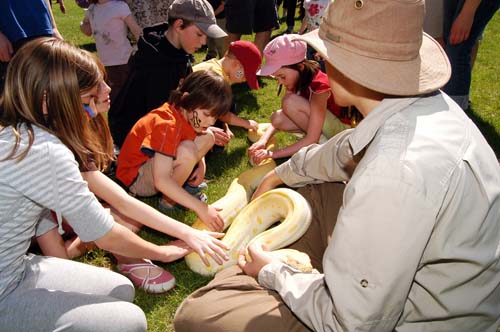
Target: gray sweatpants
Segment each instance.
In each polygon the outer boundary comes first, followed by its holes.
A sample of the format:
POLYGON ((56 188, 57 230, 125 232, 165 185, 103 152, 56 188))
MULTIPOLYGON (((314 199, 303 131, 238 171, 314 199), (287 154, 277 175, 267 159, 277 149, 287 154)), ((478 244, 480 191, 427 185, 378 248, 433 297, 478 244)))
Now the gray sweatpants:
POLYGON ((0 301, 0 331, 28 331, 32 332, 41 331, 63 331, 94 332, 103 331, 110 332, 147 331, 145 315, 139 307, 131 303, 134 297, 134 287, 126 277, 108 270, 68 260, 42 256, 28 255, 26 259, 26 267, 24 276, 16 288, 0 301))

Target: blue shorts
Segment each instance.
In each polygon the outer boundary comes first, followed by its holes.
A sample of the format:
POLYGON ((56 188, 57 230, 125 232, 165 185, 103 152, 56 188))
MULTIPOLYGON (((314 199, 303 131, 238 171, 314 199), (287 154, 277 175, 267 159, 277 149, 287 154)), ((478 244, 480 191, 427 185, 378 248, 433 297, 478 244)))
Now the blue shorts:
POLYGON ((243 34, 250 34, 258 32, 270 31, 275 28, 279 28, 278 16, 276 9, 276 0, 226 0, 224 9, 226 16, 226 28, 228 33, 243 34))

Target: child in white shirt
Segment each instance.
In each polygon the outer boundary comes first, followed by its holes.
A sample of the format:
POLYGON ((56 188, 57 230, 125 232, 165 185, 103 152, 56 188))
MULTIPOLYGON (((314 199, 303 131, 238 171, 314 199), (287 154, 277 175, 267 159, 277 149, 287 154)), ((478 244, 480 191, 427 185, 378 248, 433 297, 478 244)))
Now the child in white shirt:
POLYGON ((114 99, 127 79, 128 73, 128 61, 133 49, 128 38, 128 31, 129 29, 137 41, 142 31, 131 12, 127 4, 123 1, 107 0, 89 0, 90 4, 80 25, 80 30, 85 34, 89 36, 93 35, 96 45, 97 52, 100 59, 106 68, 108 85, 112 88, 110 96, 112 102, 114 99))

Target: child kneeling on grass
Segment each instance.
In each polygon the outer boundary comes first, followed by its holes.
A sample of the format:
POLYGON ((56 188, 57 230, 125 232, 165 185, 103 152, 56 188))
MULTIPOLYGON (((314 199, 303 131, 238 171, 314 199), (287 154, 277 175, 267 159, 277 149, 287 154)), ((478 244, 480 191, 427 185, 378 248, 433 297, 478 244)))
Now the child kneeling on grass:
POLYGON ((318 62, 306 59, 307 43, 293 39, 299 35, 281 35, 267 44, 264 50, 265 64, 257 74, 263 76, 270 76, 276 78, 280 86, 285 86, 286 92, 282 100, 281 110, 274 112, 271 116, 271 125, 260 139, 249 148, 249 154, 256 165, 263 160, 270 157, 274 159, 288 157, 292 155, 303 147, 319 142, 321 135, 328 139, 343 130, 351 127, 351 121, 346 111, 336 104, 333 93, 330 87, 327 75, 321 71, 318 62), (306 134, 300 140, 291 145, 274 151, 266 150, 265 146, 277 130, 306 134))
POLYGON ((176 203, 194 211, 203 222, 212 230, 222 230, 224 223, 216 208, 206 204, 206 196, 197 190, 203 182, 206 168, 204 157, 214 144, 214 136, 209 128, 220 117, 228 112, 232 101, 232 95, 230 87, 223 77, 211 71, 202 70, 188 75, 179 88, 171 93, 169 102, 150 112, 138 121, 127 136, 119 155, 116 176, 128 189, 130 193, 140 196, 151 196, 160 192, 164 195, 159 199, 159 208, 164 211, 174 208, 176 203), (185 189, 195 189, 193 195, 185 189))
MULTIPOLYGON (((193 66, 193 71, 204 70, 210 70, 215 72, 223 77, 230 84, 246 82, 251 89, 258 89, 259 87, 256 74, 262 62, 262 57, 257 47, 252 42, 240 40, 230 43, 229 48, 223 58, 219 59, 214 58, 203 62, 193 66)), ((211 127, 211 131, 215 134, 215 145, 224 146, 229 143, 230 139, 234 136, 227 124, 255 130, 259 129, 257 121, 244 119, 237 116, 234 111, 236 105, 233 102, 231 111, 219 118, 223 124, 211 127)))

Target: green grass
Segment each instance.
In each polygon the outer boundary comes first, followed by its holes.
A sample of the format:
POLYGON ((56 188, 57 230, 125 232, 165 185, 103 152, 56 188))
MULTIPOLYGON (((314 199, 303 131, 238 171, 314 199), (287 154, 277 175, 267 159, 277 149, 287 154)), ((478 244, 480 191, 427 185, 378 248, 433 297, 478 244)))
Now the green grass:
MULTIPOLYGON (((500 156, 500 99, 498 95, 500 88, 499 70, 500 66, 500 18, 498 12, 485 32, 474 70, 471 96, 472 102, 471 116, 481 129, 498 156, 500 156)), ((202 277, 189 270, 182 259, 173 263, 161 264, 174 274, 177 280, 177 286, 165 295, 150 295, 138 290, 135 303, 143 309, 147 317, 150 332, 173 331, 171 322, 176 309, 183 299, 196 289, 208 282, 210 278, 202 277)), ((248 142, 245 131, 238 128, 232 128, 236 136, 231 142, 228 148, 222 153, 214 154, 207 157, 207 177, 210 181, 208 190, 209 202, 213 202, 223 196, 232 180, 249 167, 247 155, 248 142)), ((275 81, 268 79, 260 79, 261 90, 255 91, 248 90, 245 85, 234 85, 233 89, 240 116, 254 119, 260 122, 268 122, 271 112, 279 108, 280 101, 276 94, 277 86, 275 81)), ((95 51, 93 39, 82 34, 79 30, 79 23, 83 16, 83 11, 75 5, 74 1, 66 1, 67 15, 61 14, 55 5, 54 12, 58 26, 64 38, 83 48, 95 51)), ((87 253, 81 260, 98 266, 111 266, 110 256, 100 250, 87 253)), ((160 244, 170 240, 169 237, 149 229, 139 232, 144 239, 160 244)), ((172 214, 175 219, 191 224, 196 219, 193 212, 172 214)), ((293 137, 285 135, 278 135, 281 144, 289 144, 293 137)), ((201 52, 194 55, 198 63, 205 54, 201 52)), ((283 23, 280 31, 274 31, 273 35, 283 33, 286 27, 283 23)), ((150 199, 145 201, 156 208, 156 200, 150 199)), ((244 36, 245 39, 251 40, 251 36, 244 36)), ((300 26, 297 20, 296 29, 300 26)))

